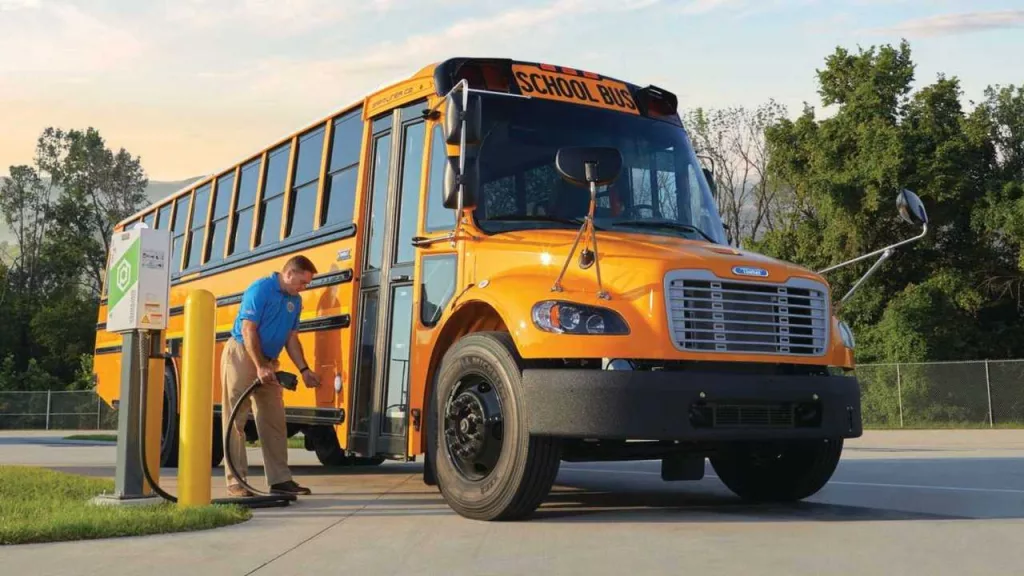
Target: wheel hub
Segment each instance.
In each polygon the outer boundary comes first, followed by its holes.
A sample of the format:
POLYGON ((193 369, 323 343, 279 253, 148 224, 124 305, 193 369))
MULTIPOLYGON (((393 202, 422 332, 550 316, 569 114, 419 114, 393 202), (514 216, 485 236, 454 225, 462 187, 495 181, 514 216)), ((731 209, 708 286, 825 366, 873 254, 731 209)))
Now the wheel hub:
POLYGON ((445 409, 444 420, 445 440, 449 455, 458 472, 469 480, 478 480, 487 476, 497 463, 502 443, 502 417, 499 400, 494 387, 481 379, 477 378, 470 381, 463 381, 453 393, 445 409))

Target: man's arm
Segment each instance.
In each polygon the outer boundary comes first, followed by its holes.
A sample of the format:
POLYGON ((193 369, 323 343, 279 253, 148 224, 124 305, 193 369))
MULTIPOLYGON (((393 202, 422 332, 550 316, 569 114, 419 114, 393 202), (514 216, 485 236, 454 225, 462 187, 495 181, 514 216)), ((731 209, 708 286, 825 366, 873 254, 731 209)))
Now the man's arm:
POLYGON ((257 368, 257 373, 262 383, 267 384, 272 383, 276 383, 276 377, 274 367, 270 361, 262 354, 261 347, 261 343, 258 332, 258 326, 255 322, 248 320, 243 320, 242 325, 243 338, 245 350, 253 361, 257 368))
POLYGON ((296 330, 291 330, 286 346, 286 351, 293 362, 299 369, 307 387, 313 388, 319 386, 319 377, 311 369, 307 370, 308 364, 304 357, 304 352, 296 330))

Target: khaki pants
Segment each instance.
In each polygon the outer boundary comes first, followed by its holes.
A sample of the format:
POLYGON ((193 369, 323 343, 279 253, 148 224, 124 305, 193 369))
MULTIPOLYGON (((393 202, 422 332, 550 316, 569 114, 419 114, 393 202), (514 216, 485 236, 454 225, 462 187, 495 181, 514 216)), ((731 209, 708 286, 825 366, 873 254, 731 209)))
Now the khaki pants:
MULTIPOLYGON (((265 473, 268 486, 291 480, 292 476, 287 464, 287 436, 282 387, 274 385, 259 385, 249 398, 255 403, 254 411, 257 430, 261 442, 265 473)), ((257 368, 241 344, 231 337, 225 344, 221 358, 223 433, 228 434, 228 419, 232 408, 237 400, 257 377, 257 368)), ((238 409, 231 441, 232 448, 230 456, 239 475, 246 479, 248 470, 246 452, 244 428, 251 405, 247 402, 238 409)), ((225 463, 225 479, 229 487, 238 483, 225 463)))

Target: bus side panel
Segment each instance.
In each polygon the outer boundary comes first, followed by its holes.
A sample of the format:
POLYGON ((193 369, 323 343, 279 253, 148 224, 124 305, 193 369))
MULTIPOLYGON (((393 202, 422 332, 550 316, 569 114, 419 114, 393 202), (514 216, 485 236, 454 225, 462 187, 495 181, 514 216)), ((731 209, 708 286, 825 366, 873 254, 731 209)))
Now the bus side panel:
MULTIPOLYGON (((300 293, 303 307, 299 339, 309 365, 321 378, 321 386, 313 390, 300 383, 297 390, 284 392, 285 407, 347 408, 345 397, 336 395, 334 389, 335 374, 340 374, 344 382, 349 382, 351 363, 343 351, 351 349, 350 332, 353 296, 353 282, 350 275, 346 281, 309 289, 300 293)), ((233 295, 237 301, 252 282, 280 270, 289 258, 300 253, 310 259, 318 269, 318 277, 349 271, 353 265, 350 255, 355 253, 355 238, 353 237, 256 262, 251 265, 172 286, 171 293, 171 309, 183 306, 189 292, 195 289, 207 289, 222 299, 233 295)), ((221 356, 231 333, 241 302, 219 305, 216 310, 216 337, 213 381, 215 405, 222 401, 221 356)), ((184 328, 184 316, 180 313, 169 318, 168 339, 180 341, 175 352, 181 353, 180 339, 184 328)), ((280 369, 298 375, 299 371, 285 350, 279 356, 280 369)))

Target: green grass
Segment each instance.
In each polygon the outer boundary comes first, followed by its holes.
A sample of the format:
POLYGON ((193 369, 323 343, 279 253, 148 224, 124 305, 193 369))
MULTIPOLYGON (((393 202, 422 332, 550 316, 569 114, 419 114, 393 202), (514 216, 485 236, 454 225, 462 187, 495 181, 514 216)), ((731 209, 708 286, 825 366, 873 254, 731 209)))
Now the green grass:
MULTIPOLYGON (((292 437, 288 439, 288 447, 292 448, 305 449, 304 437, 300 435, 292 437)), ((252 447, 260 447, 261 445, 260 441, 257 440, 253 442, 247 442, 247 446, 252 447)))
POLYGON ((251 517, 250 509, 232 505, 217 505, 180 509, 172 503, 137 506, 111 506, 90 504, 88 500, 103 493, 114 493, 114 480, 62 473, 42 468, 19 466, 0 466, 0 545, 132 536, 209 529, 243 522, 251 517))
POLYGON ((64 438, 66 440, 102 441, 117 442, 117 434, 78 434, 76 435, 71 435, 64 438))

